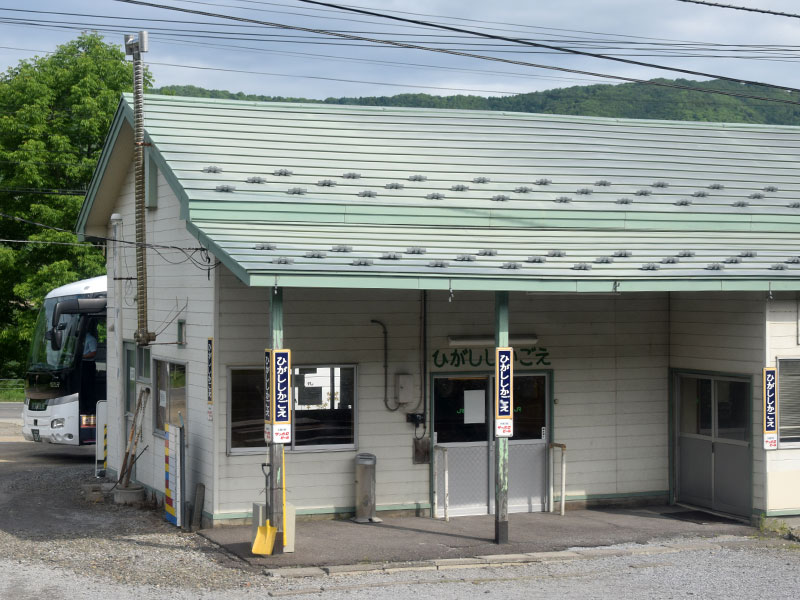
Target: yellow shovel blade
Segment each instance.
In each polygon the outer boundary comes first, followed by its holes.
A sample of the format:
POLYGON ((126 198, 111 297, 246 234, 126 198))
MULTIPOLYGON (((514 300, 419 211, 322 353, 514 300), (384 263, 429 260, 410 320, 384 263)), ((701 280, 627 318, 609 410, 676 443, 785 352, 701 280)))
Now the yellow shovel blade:
POLYGON ((257 534, 252 546, 251 551, 254 554, 267 555, 271 555, 272 553, 276 537, 277 529, 276 527, 270 525, 270 521, 267 521, 265 526, 259 526, 257 529, 257 534))

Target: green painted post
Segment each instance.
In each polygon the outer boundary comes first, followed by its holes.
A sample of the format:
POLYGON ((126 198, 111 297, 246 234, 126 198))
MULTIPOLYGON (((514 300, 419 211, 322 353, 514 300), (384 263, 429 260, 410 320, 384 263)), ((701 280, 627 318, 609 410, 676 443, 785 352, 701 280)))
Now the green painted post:
MULTIPOLYGON (((508 438, 502 437, 495 437, 495 544, 508 544, 508 504, 509 470, 508 438)), ((497 347, 507 347, 509 343, 509 323, 508 292, 498 290, 495 294, 495 342, 497 347)), ((496 412, 496 406, 492 408, 496 412)))
MULTIPOLYGON (((277 528, 277 533, 273 550, 273 554, 283 553, 283 533, 284 529, 283 514, 282 479, 284 475, 282 471, 282 444, 270 443, 268 461, 271 467, 270 489, 265 491, 269 496, 269 522, 277 528)), ((270 337, 272 350, 283 349, 283 296, 281 288, 276 287, 271 297, 270 314, 270 337)))

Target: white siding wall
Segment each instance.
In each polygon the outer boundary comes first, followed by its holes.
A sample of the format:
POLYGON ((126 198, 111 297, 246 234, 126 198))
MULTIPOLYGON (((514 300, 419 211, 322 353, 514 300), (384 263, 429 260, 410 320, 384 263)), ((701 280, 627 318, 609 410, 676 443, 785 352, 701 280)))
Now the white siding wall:
MULTIPOLYGON (((556 403, 554 440, 568 444, 569 471, 568 496, 578 499, 666 492, 668 488, 667 391, 667 301, 665 295, 638 295, 627 297, 516 296, 511 299, 511 333, 537 333, 540 346, 548 349, 550 366, 531 367, 530 371, 553 369, 556 403)), ((382 330, 369 319, 381 319, 389 328, 390 398, 396 371, 411 373, 419 386, 419 293, 375 290, 284 290, 285 345, 293 350, 294 364, 349 363, 358 365, 358 451, 375 453, 378 459, 377 480, 378 506, 385 508, 426 504, 429 500, 429 466, 411 464, 413 427, 405 422, 404 413, 391 413, 383 407, 382 330)), ((227 390, 226 366, 259 365, 268 334, 269 290, 249 289, 222 268, 220 296, 220 390, 227 390)), ((353 505, 353 451, 324 453, 287 452, 287 492, 289 500, 305 512, 351 509, 353 505)), ((446 293, 429 293, 429 357, 436 349, 447 349, 447 335, 492 334, 494 326, 494 295, 457 292, 451 303, 446 293)), ((265 459, 260 455, 224 457, 221 465, 220 518, 248 513, 253 502, 262 500, 263 478, 258 465, 265 459)), ((227 440, 227 419, 222 402, 216 431, 227 440)), ((430 374, 438 371, 429 361, 430 374)))
MULTIPOLYGON (((187 364, 187 392, 188 414, 184 418, 188 434, 187 459, 187 495, 192 498, 195 483, 200 482, 207 486, 205 511, 211 512, 214 498, 212 480, 214 460, 212 426, 207 417, 206 402, 206 339, 213 336, 214 316, 214 270, 210 275, 188 262, 185 253, 172 249, 147 250, 148 277, 149 330, 161 333, 151 349, 152 358, 187 364), (175 346, 178 318, 186 321, 187 343, 185 347, 175 346), (176 315, 186 304, 186 309, 176 315)), ((158 207, 146 211, 148 243, 189 248, 199 248, 199 242, 189 234, 179 216, 179 202, 162 176, 158 175, 158 207)), ((164 439, 153 433, 157 400, 155 389, 155 371, 152 369, 151 395, 144 418, 143 437, 138 446, 138 451, 146 450, 136 465, 135 476, 137 480, 159 491, 164 491, 164 439)), ((117 381, 119 360, 116 354, 115 332, 108 333, 109 395, 110 451, 110 467, 118 471, 128 433, 120 423, 120 406, 117 381)), ((133 171, 131 167, 122 188, 115 209, 123 218, 123 239, 129 242, 135 241, 133 171)), ((123 281, 123 338, 131 342, 137 326, 136 303, 136 280, 123 281)), ((122 251, 122 273, 117 276, 136 278, 135 245, 125 244, 122 251)), ((109 278, 109 324, 114 316, 117 303, 113 278, 113 256, 110 252, 108 268, 109 278)))
MULTIPOLYGON (((767 486, 767 510, 777 514, 800 513, 800 448, 778 447, 780 449, 766 452, 767 486)), ((776 366, 776 358, 800 358, 800 305, 795 294, 776 294, 773 301, 768 303, 767 321, 768 325, 767 338, 769 343, 768 366, 776 366)), ((760 431, 761 421, 758 425, 760 431)))
MULTIPOLYGON (((378 463, 376 484, 379 504, 382 508, 409 507, 428 502, 428 465, 413 465, 411 459, 414 428, 405 422, 405 412, 388 412, 383 405, 383 332, 371 319, 383 320, 389 330, 390 400, 393 404, 393 373, 402 372, 415 373, 418 387, 419 294, 414 292, 284 289, 284 346, 291 348, 293 365, 353 364, 357 366, 357 450, 320 452, 296 451, 286 453, 287 500, 304 512, 329 512, 333 509, 351 510, 354 505, 354 458, 357 451, 375 453, 378 463)), ((220 393, 227 395, 227 369, 232 366, 258 366, 263 364, 263 351, 269 344, 269 307, 271 288, 248 288, 226 270, 221 269, 219 346, 220 352, 220 393)), ((249 512, 254 501, 263 501, 264 480, 259 466, 264 460, 265 454, 252 455, 229 455, 222 459, 220 474, 220 518, 249 512)), ((228 402, 221 402, 217 430, 220 439, 227 440, 228 402)))
POLYGON ((765 318, 764 293, 673 293, 671 299, 670 364, 672 368, 753 377, 752 423, 753 493, 753 511, 763 510, 765 506, 764 489, 764 453, 762 449, 761 420, 761 374, 764 363, 764 343, 765 318))

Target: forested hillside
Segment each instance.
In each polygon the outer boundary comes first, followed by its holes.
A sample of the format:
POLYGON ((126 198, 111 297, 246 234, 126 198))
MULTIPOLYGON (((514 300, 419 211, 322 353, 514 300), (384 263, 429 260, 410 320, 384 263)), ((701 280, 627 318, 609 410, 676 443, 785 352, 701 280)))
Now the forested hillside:
POLYGON ((440 96, 425 94, 403 94, 388 96, 327 98, 323 100, 254 95, 217 90, 209 90, 193 86, 168 86, 152 89, 152 93, 201 97, 264 101, 307 102, 378 106, 424 107, 508 111, 629 118, 755 123, 770 124, 800 125, 800 96, 785 91, 716 80, 712 81, 666 80, 656 80, 696 88, 714 89, 730 95, 715 94, 636 83, 627 84, 578 86, 504 97, 485 97, 468 95, 440 96), (739 97, 743 95, 794 101, 799 104, 772 102, 739 97))

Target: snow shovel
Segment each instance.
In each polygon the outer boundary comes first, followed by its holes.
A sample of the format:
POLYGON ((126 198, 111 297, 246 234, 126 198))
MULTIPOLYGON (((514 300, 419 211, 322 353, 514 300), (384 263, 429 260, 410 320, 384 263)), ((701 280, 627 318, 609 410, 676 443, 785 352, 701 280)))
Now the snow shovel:
POLYGON ((270 495, 269 486, 271 470, 266 463, 261 465, 265 478, 265 490, 267 514, 266 525, 257 527, 257 533, 251 549, 251 554, 268 555, 272 555, 277 532, 277 527, 271 525, 269 520, 270 508, 270 495))

